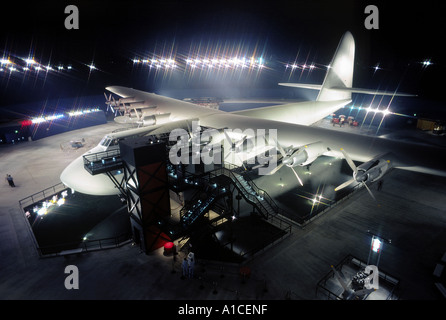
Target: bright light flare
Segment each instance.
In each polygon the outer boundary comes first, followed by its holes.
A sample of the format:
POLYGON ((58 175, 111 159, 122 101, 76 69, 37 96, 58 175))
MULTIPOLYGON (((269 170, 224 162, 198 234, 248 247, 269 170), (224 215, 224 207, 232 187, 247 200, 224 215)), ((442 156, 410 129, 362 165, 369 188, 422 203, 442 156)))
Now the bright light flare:
POLYGON ((372 243, 372 251, 376 253, 378 253, 380 251, 382 242, 377 238, 373 238, 372 243))
POLYGON ((380 113, 386 116, 390 114, 396 114, 388 109, 390 108, 382 109, 384 110, 377 109, 379 108, 374 109, 370 106, 366 108, 360 107, 356 107, 352 106, 348 108, 352 110, 364 110, 368 113, 372 112, 376 114, 380 113))
POLYGON ((57 200, 57 202, 58 206, 63 206, 61 205, 65 204, 65 198, 61 198, 57 200))
POLYGON ((37 62, 33 59, 35 58, 28 58, 24 60, 28 66, 29 65, 36 64, 37 62))

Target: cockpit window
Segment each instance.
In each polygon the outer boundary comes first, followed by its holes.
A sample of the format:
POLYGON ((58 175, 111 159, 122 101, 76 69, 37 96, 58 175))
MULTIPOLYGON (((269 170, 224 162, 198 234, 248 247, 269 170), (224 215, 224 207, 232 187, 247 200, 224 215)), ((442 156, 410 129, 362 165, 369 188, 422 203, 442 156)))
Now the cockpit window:
POLYGON ((110 145, 111 141, 113 140, 107 137, 105 137, 101 140, 100 145, 104 147, 108 147, 110 145))

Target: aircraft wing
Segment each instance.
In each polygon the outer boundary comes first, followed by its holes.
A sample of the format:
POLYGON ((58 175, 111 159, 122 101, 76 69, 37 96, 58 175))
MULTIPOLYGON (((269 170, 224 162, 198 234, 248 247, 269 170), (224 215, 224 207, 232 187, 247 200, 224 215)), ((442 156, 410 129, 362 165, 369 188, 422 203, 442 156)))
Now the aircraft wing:
POLYGON ((110 86, 105 89, 123 98, 126 98, 133 97, 134 91, 134 89, 125 87, 117 86, 110 86))
POLYGON ((331 114, 351 102, 350 98, 345 100, 329 101, 309 101, 285 104, 268 107, 263 107, 244 110, 232 112, 233 114, 242 115, 254 118, 266 119, 302 125, 311 125, 331 114))
POLYGON ((170 113, 170 120, 174 121, 182 119, 186 119, 200 117, 215 113, 223 113, 223 111, 211 109, 188 102, 156 94, 119 86, 110 86, 105 89, 122 97, 132 97, 138 100, 144 101, 143 105, 137 107, 142 109, 146 107, 156 107, 160 114, 166 114, 170 113))

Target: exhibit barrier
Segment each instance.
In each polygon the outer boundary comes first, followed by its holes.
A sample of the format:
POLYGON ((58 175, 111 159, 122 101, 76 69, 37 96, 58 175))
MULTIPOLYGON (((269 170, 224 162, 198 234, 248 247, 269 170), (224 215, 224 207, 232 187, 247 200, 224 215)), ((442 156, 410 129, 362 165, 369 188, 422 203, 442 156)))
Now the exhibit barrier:
POLYGON ((132 233, 128 232, 114 237, 99 239, 88 240, 80 242, 64 243, 56 245, 46 246, 38 246, 37 249, 40 257, 46 258, 48 257, 65 256, 90 252, 109 249, 116 248, 123 246, 132 242, 132 233))
POLYGON ((59 183, 57 184, 52 186, 34 194, 20 200, 19 201, 20 208, 23 210, 26 207, 37 202, 49 197, 57 193, 62 191, 67 188, 63 183, 59 183))
MULTIPOLYGON (((327 283, 334 279, 335 275, 333 270, 331 270, 317 283, 316 290, 316 296, 321 296, 328 300, 342 300, 346 299, 342 296, 343 290, 340 284, 337 290, 333 290, 332 286, 328 285, 327 283)), ((385 300, 398 300, 398 296, 397 291, 398 290, 400 281, 396 278, 392 276, 380 269, 379 272, 379 276, 380 290, 385 292, 385 300)), ((367 265, 367 263, 349 254, 339 263, 335 267, 335 269, 341 270, 343 266, 349 266, 353 267, 359 271, 364 269, 367 265)))
POLYGON ((129 243, 132 241, 132 235, 130 231, 116 236, 98 239, 91 239, 74 242, 67 242, 50 245, 40 246, 36 238, 31 223, 32 220, 33 222, 32 215, 37 215, 34 213, 29 216, 30 206, 31 206, 45 202, 57 195, 66 192, 67 188, 62 182, 57 184, 20 200, 19 199, 20 210, 25 220, 37 251, 40 257, 49 257, 60 256, 102 250, 112 248, 116 248, 129 243))

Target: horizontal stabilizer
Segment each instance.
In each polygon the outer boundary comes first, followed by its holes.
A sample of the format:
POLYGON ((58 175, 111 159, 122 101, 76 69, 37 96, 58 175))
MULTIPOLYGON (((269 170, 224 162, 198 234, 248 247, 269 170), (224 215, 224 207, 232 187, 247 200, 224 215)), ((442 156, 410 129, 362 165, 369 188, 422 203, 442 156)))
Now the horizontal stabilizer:
POLYGON ((319 90, 322 88, 322 85, 313 84, 295 83, 279 83, 279 85, 284 86, 300 88, 310 89, 319 90))
POLYGON ((418 95, 413 94, 403 93, 399 93, 395 91, 385 91, 368 89, 358 88, 345 88, 333 87, 329 89, 340 91, 344 91, 347 92, 364 94, 377 95, 385 95, 398 96, 413 97, 418 95))

